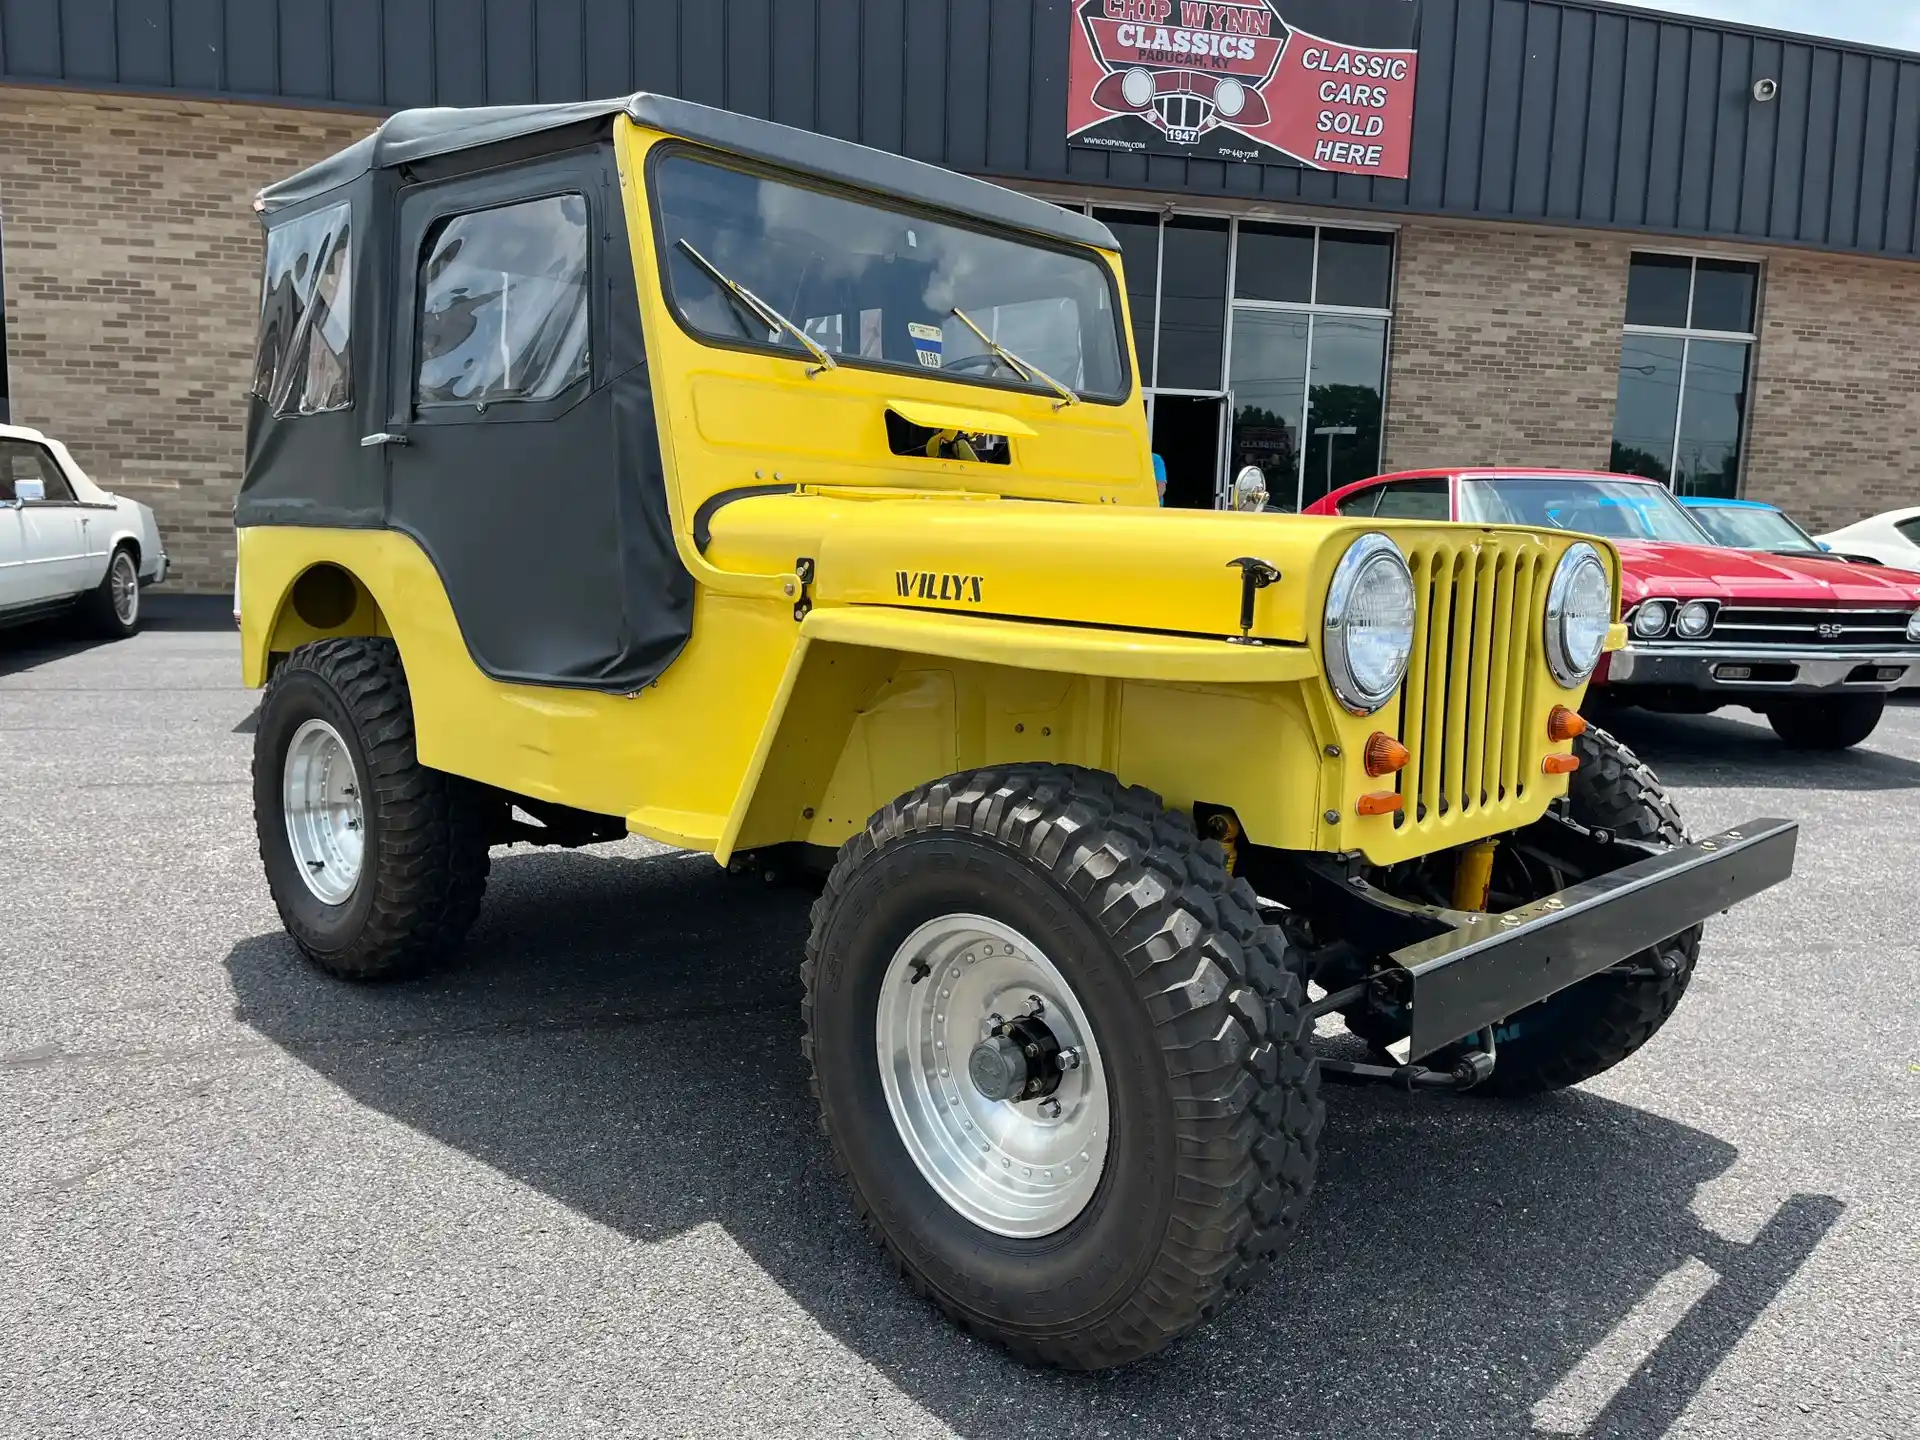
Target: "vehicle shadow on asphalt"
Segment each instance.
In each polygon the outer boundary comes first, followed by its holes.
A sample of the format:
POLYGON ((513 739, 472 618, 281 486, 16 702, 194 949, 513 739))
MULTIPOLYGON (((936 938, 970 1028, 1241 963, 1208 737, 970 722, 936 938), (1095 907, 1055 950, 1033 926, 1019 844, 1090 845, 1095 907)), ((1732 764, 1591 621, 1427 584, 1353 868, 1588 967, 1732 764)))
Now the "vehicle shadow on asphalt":
MULTIPOLYGON (((1660 715, 1642 711, 1612 711, 1597 721, 1626 743, 1671 787, 1742 787, 1851 791, 1870 791, 1920 788, 1920 763, 1878 748, 1880 735, 1853 749, 1834 752, 1787 749, 1759 716, 1740 711, 1704 716, 1660 715)), ((1887 724, 1893 724, 1899 710, 1890 707, 1887 724)))
MULTIPOLYGON (((78 616, 61 614, 0 630, 0 678, 100 648, 128 642, 91 633, 78 616)), ((193 596, 143 597, 142 632, 159 631, 209 632, 234 631, 230 602, 221 597, 193 596)))
POLYGON ((41 621, 0 633, 0 678, 30 671, 42 665, 64 659, 113 642, 102 639, 77 637, 62 621, 41 621))
POLYGON ((497 856, 488 902, 463 963, 442 977, 408 984, 354 988, 319 975, 280 934, 243 940, 227 958, 238 1018, 361 1103, 471 1156, 643 1244, 715 1222, 828 1332, 949 1426, 966 1435, 1008 1434, 1010 1417, 1044 1415, 1048 1433, 1563 1434, 1661 1436, 1839 1219, 1837 1199, 1791 1196, 1746 1244, 1705 1229, 1689 1208, 1698 1188, 1730 1168, 1738 1152, 1716 1137, 1582 1091, 1522 1104, 1332 1089, 1314 1208, 1285 1266, 1226 1314, 1171 1351, 1116 1374, 1086 1378, 1030 1369, 961 1334, 908 1292, 876 1247, 863 1241, 819 1130, 799 1049, 797 962, 810 894, 727 877, 702 856, 636 858, 592 851, 497 856), (1705 1265, 1717 1279, 1670 1330, 1634 1349, 1636 1307, 1677 1271, 1705 1265), (1597 1352, 1620 1373, 1588 1375, 1597 1352))

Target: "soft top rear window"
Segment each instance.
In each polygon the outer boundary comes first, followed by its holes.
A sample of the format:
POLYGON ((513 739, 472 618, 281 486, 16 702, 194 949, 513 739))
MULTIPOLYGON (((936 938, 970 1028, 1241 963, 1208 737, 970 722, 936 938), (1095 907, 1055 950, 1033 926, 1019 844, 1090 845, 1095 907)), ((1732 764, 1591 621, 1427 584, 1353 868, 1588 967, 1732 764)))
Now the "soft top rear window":
POLYGON ((352 400, 350 352, 351 284, 350 203, 343 202, 276 224, 268 231, 254 378, 251 391, 279 415, 306 415, 347 408, 352 400))
POLYGON ((817 190, 676 152, 655 163, 652 177, 671 303, 687 327, 714 340, 807 355, 801 341, 744 309, 686 247, 790 320, 836 359, 1048 393, 1046 386, 1022 377, 952 312, 959 310, 1004 349, 1087 398, 1118 402, 1128 389, 1118 307, 1110 272, 1091 254, 955 225, 873 201, 817 190))

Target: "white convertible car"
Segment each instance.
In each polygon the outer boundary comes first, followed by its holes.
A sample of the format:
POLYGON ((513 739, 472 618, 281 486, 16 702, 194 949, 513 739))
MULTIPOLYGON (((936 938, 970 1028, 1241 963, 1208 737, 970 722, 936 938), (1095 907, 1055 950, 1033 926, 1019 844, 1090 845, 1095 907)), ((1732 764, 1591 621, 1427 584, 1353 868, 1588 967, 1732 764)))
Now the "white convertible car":
POLYGON ((76 609, 93 628, 114 638, 133 634, 139 623, 141 586, 164 580, 169 562, 150 507, 100 489, 75 461, 64 444, 30 428, 0 425, 0 626, 76 609))
POLYGON ((1887 566, 1920 571, 1920 507, 1910 507, 1875 516, 1819 537, 1833 550, 1866 556, 1887 566))

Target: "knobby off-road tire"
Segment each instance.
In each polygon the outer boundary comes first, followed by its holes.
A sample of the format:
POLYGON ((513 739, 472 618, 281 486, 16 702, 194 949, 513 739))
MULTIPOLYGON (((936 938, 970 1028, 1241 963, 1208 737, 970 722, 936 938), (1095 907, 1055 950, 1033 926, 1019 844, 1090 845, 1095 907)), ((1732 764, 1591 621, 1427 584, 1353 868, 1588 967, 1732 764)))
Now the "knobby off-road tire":
POLYGON ((1829 698, 1781 699, 1765 710, 1771 726, 1789 749, 1842 751, 1860 744, 1872 735, 1883 718, 1886 701, 1882 694, 1836 696, 1829 698))
POLYGON ((258 842, 269 885, 285 927, 305 955, 323 970, 347 980, 379 980, 415 975, 442 960, 458 946, 477 916, 488 874, 489 807, 481 787, 423 766, 417 761, 409 691, 396 646, 384 638, 339 638, 302 645, 276 672, 262 701, 255 738, 252 785, 258 842), (290 836, 285 799, 288 750, 303 727, 321 721, 344 743, 361 809, 362 857, 349 893, 330 904, 303 879, 290 836))
MULTIPOLYGON (((1497 1057, 1493 1077, 1471 1093, 1512 1096, 1564 1089, 1612 1068, 1642 1047, 1671 1016, 1686 991, 1698 957, 1702 929, 1697 926, 1657 947, 1677 965, 1671 974, 1658 980, 1599 974, 1509 1018, 1495 1030, 1497 1057)), ((1620 837, 1666 846, 1683 845, 1687 839, 1677 811, 1653 772, 1616 738, 1596 726, 1574 742, 1582 767, 1572 775, 1569 793, 1573 818, 1584 826, 1607 829, 1620 837)), ((1657 955, 1649 950, 1628 963, 1652 967, 1657 955)))
POLYGON ((1149 792, 1086 769, 1031 764, 970 772, 931 783, 886 806, 843 849, 814 911, 804 970, 803 1042, 826 1135, 862 1216, 912 1285, 971 1333, 999 1342, 1021 1359, 1083 1370, 1116 1366, 1157 1351, 1251 1285, 1292 1238, 1308 1202, 1323 1115, 1295 960, 1278 929, 1260 922, 1252 889, 1227 875, 1224 852, 1149 792), (875 1036, 883 982, 905 939, 947 915, 986 917, 1033 943, 1070 984, 1096 1036, 1112 1118, 1102 1172, 1084 1207, 1051 1233, 1026 1239, 976 1225, 927 1182, 888 1107, 875 1036))

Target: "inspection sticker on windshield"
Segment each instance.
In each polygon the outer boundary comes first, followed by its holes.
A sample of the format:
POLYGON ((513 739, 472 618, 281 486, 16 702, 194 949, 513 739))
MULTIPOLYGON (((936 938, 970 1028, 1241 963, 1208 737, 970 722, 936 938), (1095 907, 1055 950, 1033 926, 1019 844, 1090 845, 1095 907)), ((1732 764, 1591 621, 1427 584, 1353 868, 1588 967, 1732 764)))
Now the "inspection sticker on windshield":
POLYGON ((941 368, 942 362, 943 330, 937 326, 910 322, 907 328, 915 343, 915 353, 920 364, 929 368, 941 368))

